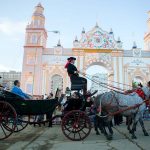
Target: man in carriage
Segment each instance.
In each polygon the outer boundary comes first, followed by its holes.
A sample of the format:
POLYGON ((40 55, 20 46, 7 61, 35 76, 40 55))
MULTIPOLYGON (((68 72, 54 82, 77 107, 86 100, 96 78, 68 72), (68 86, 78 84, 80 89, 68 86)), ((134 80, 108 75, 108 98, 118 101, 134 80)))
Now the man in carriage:
POLYGON ((71 57, 67 59, 68 61, 65 66, 65 68, 66 68, 71 81, 71 84, 75 83, 82 84, 83 86, 83 94, 86 98, 89 97, 90 97, 97 93, 97 91, 92 92, 94 93, 87 92, 87 79, 84 78, 79 76, 79 72, 75 65, 74 64, 76 59, 75 57, 71 57))
POLYGON ((19 80, 15 80, 14 82, 14 86, 12 90, 10 91, 13 93, 20 96, 21 97, 26 100, 31 98, 29 96, 29 95, 23 92, 20 87, 20 83, 19 80))

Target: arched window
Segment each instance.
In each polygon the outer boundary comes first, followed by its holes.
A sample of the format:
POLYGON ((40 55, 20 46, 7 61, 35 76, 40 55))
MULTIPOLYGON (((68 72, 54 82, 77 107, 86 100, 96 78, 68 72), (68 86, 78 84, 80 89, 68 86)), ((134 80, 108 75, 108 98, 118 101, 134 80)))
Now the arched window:
POLYGON ((57 75, 53 75, 51 79, 51 90, 54 94, 56 92, 57 88, 62 89, 63 89, 63 80, 62 76, 55 74, 57 75))
POLYGON ((33 34, 35 35, 32 35, 31 43, 36 44, 38 42, 37 39, 37 35, 33 34))
POLYGON ((33 77, 31 76, 27 78, 26 83, 26 93, 31 94, 33 94, 33 77))
POLYGON ((35 62, 35 58, 36 60, 35 56, 29 56, 31 55, 27 56, 27 64, 33 65, 35 62))
POLYGON ((34 20, 34 27, 36 27, 36 28, 40 27, 40 20, 34 20))

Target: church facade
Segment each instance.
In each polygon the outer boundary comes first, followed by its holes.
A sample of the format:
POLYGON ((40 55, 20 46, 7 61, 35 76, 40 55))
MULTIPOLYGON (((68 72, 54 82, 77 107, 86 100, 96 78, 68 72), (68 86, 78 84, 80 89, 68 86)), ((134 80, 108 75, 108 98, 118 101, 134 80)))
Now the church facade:
MULTIPOLYGON (((134 41, 131 50, 126 50, 122 48, 122 43, 120 39, 115 39, 113 31, 111 30, 108 32, 102 29, 96 24, 91 30, 87 32, 83 29, 82 31, 80 40, 76 37, 73 43, 73 48, 64 48, 59 41, 57 45, 53 48, 46 48, 47 38, 47 31, 45 28, 45 17, 43 13, 44 9, 42 5, 38 4, 35 8, 35 10, 33 13, 31 22, 27 25, 26 30, 24 50, 23 64, 21 81, 23 90, 30 94, 35 95, 40 95, 47 94, 51 92, 55 92, 56 88, 62 88, 63 92, 65 92, 66 87, 70 87, 70 80, 64 67, 68 57, 72 56, 76 57, 76 65, 78 69, 82 72, 87 73, 92 79, 118 87, 122 88, 126 88, 124 84, 132 85, 132 82, 138 82, 145 83, 150 80, 150 11, 149 14, 149 18, 147 21, 148 26, 148 30, 144 37, 144 49, 139 49, 134 41)), ((95 89, 99 89, 99 93, 107 91, 108 90, 93 82, 89 82, 89 89, 93 90, 95 89)))

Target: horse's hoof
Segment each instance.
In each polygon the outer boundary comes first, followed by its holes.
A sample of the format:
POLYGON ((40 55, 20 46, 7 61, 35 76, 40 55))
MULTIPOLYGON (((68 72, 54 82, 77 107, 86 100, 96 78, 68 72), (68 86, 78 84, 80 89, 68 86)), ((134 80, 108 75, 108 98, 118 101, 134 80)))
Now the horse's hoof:
POLYGON ((112 140, 112 136, 110 135, 108 135, 107 138, 107 140, 112 140))
POLYGON ((136 139, 138 138, 134 135, 132 135, 132 139, 136 139))
POLYGON ((101 130, 101 133, 104 134, 104 132, 105 131, 101 130))
POLYGON ((133 131, 129 130, 129 133, 132 134, 132 132, 133 131))
POLYGON ((144 136, 148 136, 150 135, 146 132, 145 134, 144 132, 144 136))

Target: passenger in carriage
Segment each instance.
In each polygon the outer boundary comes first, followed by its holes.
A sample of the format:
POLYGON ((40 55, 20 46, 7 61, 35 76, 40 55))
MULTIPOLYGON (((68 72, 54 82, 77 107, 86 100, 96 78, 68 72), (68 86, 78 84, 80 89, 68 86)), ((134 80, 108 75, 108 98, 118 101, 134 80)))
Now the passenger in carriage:
POLYGON ((28 99, 29 101, 30 97, 20 89, 20 84, 19 80, 15 80, 14 82, 14 86, 11 91, 13 93, 20 96, 21 97, 26 100, 28 99))
POLYGON ((46 100, 49 100, 53 98, 53 93, 49 93, 49 94, 46 98, 46 100))
POLYGON ((71 96, 71 97, 66 99, 65 103, 63 105, 63 109, 64 111, 79 110, 82 106, 82 101, 80 97, 80 93, 76 92, 74 92, 71 96))
POLYGON ((74 65, 76 58, 75 57, 71 57, 67 59, 68 61, 65 66, 65 68, 66 68, 71 81, 71 82, 75 82, 81 84, 83 84, 84 85, 83 90, 83 95, 87 97, 94 95, 97 91, 95 91, 92 93, 88 92, 87 94, 87 79, 84 78, 79 76, 79 72, 75 65, 74 65))
POLYGON ((84 111, 87 110, 88 111, 93 107, 94 103, 93 101, 95 100, 91 97, 88 97, 85 102, 83 109, 84 111))

